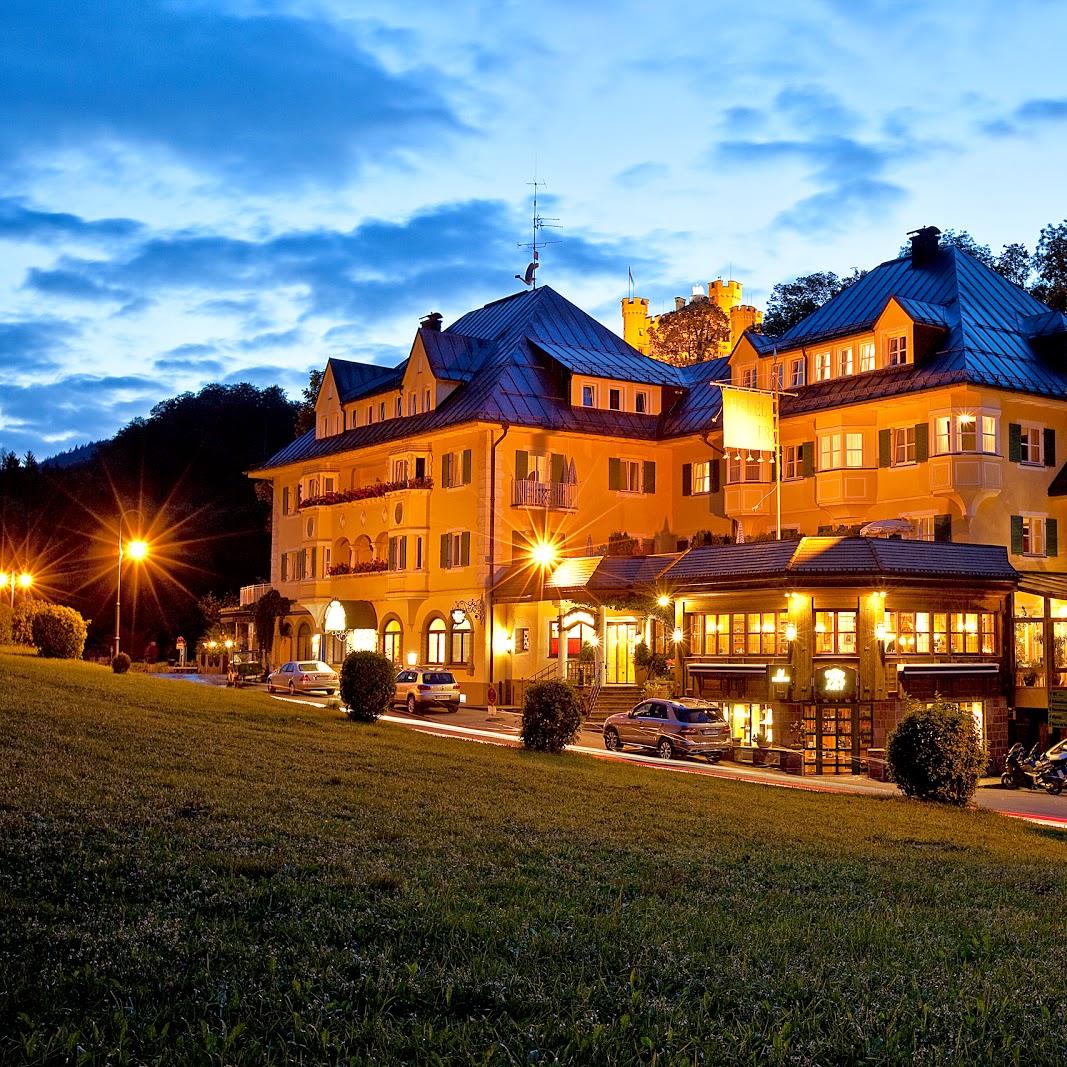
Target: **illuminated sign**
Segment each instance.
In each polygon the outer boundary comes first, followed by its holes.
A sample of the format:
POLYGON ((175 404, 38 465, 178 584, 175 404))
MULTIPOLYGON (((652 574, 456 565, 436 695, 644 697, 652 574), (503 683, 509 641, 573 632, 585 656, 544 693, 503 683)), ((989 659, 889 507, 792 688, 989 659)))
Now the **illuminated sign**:
POLYGON ((466 622, 467 618, 466 612, 459 608, 453 608, 450 613, 453 625, 456 626, 461 626, 466 622))
POLYGON ((857 692, 857 672, 855 668, 834 665, 818 668, 815 673, 815 686, 818 697, 829 700, 851 700, 856 698, 857 692))
POLYGON ((773 399, 771 394, 738 390, 723 386, 721 390, 722 401, 723 447, 727 449, 747 450, 753 452, 774 452, 775 446, 773 399))
POLYGON ((568 630, 579 624, 585 625, 591 627, 596 627, 596 618, 592 613, 586 610, 578 609, 574 609, 562 617, 562 630, 568 630))
POLYGON ((771 685, 787 685, 791 684, 792 680, 791 676, 784 667, 779 666, 774 671, 770 678, 771 685))

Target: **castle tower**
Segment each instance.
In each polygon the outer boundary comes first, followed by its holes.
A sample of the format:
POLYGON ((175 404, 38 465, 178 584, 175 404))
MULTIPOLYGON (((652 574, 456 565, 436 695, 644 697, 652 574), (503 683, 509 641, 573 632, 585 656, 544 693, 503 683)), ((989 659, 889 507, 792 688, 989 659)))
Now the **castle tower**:
POLYGON ((623 324, 623 339, 630 345, 647 355, 649 351, 649 341, 648 332, 650 321, 648 313, 649 303, 648 298, 634 297, 630 297, 621 299, 621 304, 623 324))
POLYGON ((731 351, 746 330, 762 323, 763 313, 751 305, 738 304, 729 311, 730 323, 730 339, 729 346, 731 351))
POLYGON ((734 280, 724 281, 721 277, 708 283, 708 297, 715 302, 728 319, 733 308, 741 304, 742 300, 742 284, 734 280))

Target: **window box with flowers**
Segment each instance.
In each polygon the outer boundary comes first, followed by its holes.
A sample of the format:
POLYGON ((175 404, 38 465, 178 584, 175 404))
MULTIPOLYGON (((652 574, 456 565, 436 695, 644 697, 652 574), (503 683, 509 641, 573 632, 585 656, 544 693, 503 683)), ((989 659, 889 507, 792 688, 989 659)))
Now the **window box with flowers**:
POLYGON ((373 559, 352 564, 344 563, 338 563, 328 568, 327 574, 331 577, 337 576, 366 574, 384 572, 389 568, 386 560, 373 559))
POLYGON ((329 506, 385 496, 389 493, 411 489, 430 489, 434 486, 432 477, 415 477, 386 482, 376 482, 370 485, 313 496, 300 501, 298 506, 301 510, 308 507, 329 506))

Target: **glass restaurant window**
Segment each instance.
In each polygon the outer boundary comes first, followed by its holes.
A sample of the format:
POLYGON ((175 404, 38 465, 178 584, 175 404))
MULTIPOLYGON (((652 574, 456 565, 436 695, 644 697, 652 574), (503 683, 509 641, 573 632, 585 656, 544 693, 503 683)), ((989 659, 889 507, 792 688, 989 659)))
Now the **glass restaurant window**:
POLYGON ((1052 619, 1052 647, 1054 672, 1050 681, 1051 685, 1058 687, 1067 687, 1067 600, 1051 599, 1050 604, 1050 615, 1052 619))
POLYGON ((1044 601, 1042 597, 1017 591, 1014 595, 1014 644, 1016 668, 1015 686, 1045 687, 1044 634, 1044 601))
POLYGON ((856 651, 857 612, 853 610, 844 611, 830 610, 823 610, 815 612, 815 654, 855 655, 856 651))
POLYGON ((884 617, 886 653, 898 655, 920 654, 925 655, 950 653, 996 655, 996 614, 989 612, 942 612, 886 611, 884 617))
POLYGON ((789 647, 784 634, 789 615, 785 611, 774 612, 720 613, 695 613, 690 616, 690 651, 694 654, 715 656, 786 655, 789 647))

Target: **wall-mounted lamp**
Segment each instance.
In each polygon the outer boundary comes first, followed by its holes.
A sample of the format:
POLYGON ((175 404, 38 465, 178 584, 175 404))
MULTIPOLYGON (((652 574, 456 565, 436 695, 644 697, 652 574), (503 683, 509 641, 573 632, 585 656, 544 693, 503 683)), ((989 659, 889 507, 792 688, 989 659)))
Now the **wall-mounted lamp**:
POLYGON ((417 661, 417 653, 413 651, 409 651, 406 656, 407 663, 409 667, 416 665, 417 661))
POLYGON ((514 634, 509 634, 506 638, 504 644, 505 652, 510 655, 514 653, 515 649, 515 639, 514 634))
POLYGON ((684 639, 684 632, 681 627, 676 627, 673 632, 672 637, 674 644, 680 644, 684 639))
POLYGON ((657 599, 658 607, 665 608, 671 605, 671 598, 665 594, 660 594, 657 599))
POLYGON ((598 634, 594 632, 588 638, 586 643, 595 649, 599 647, 600 643, 600 638, 598 634))
POLYGON ((797 628, 795 624, 791 622, 786 624, 785 631, 785 639, 791 644, 797 639, 797 628))

